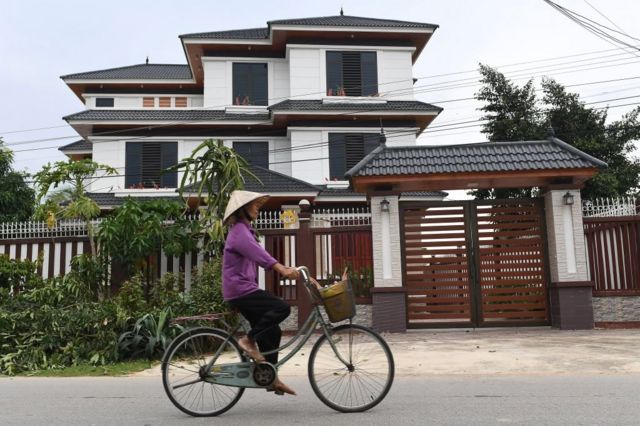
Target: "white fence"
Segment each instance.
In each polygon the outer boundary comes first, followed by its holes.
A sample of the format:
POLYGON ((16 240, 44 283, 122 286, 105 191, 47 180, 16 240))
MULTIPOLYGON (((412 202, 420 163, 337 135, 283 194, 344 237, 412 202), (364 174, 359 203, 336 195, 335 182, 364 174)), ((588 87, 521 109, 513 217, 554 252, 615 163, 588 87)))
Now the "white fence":
MULTIPOLYGON (((311 226, 317 228, 343 226, 359 226, 371 224, 371 215, 369 207, 360 207, 356 208, 331 208, 317 209, 313 211, 311 219, 311 226)), ((255 222, 255 227, 262 230, 271 229, 295 229, 299 228, 298 213, 293 211, 261 211, 258 218, 255 222)))
POLYGON ((629 216, 640 215, 640 200, 630 197, 621 197, 619 198, 602 198, 591 201, 589 200, 584 200, 582 205, 583 213, 583 217, 608 217, 629 216))

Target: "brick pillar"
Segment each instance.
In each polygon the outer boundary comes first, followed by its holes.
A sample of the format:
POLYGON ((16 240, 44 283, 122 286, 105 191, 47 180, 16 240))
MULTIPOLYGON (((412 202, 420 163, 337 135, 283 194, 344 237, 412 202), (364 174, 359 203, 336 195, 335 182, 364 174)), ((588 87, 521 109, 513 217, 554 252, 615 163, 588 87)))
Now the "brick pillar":
POLYGON ((587 266, 580 191, 576 189, 549 190, 545 195, 545 207, 550 271, 551 275, 550 296, 551 325, 563 329, 591 329, 594 325, 592 299, 592 282, 588 280, 588 271, 587 266), (573 196, 573 204, 566 204, 565 197, 567 193, 573 196))
MULTIPOLYGON (((314 276, 314 246, 313 235, 310 228, 311 211, 308 202, 306 204, 301 201, 300 206, 301 208, 298 216, 299 224, 299 228, 296 237, 296 257, 298 266, 307 266, 312 276, 314 276)), ((309 299, 307 291, 304 287, 303 279, 299 279, 296 287, 296 291, 298 314, 298 328, 300 329, 309 315, 312 308, 309 299)))

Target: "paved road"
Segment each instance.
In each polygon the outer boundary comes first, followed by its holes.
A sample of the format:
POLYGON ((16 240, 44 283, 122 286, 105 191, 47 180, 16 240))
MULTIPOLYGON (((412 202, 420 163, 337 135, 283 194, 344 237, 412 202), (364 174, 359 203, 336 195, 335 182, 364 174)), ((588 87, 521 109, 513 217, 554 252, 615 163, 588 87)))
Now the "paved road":
POLYGON ((340 414, 326 407, 316 398, 304 376, 287 378, 287 382, 298 390, 299 397, 279 397, 260 390, 248 390, 238 404, 228 412, 215 419, 199 419, 186 416, 172 406, 164 394, 159 377, 97 378, 0 378, 0 425, 9 425, 267 425, 281 426, 291 424, 314 425, 406 425, 449 424, 454 425, 537 424, 619 424, 638 425, 640 417, 640 375, 566 376, 477 376, 397 377, 390 394, 378 407, 361 414, 340 414))

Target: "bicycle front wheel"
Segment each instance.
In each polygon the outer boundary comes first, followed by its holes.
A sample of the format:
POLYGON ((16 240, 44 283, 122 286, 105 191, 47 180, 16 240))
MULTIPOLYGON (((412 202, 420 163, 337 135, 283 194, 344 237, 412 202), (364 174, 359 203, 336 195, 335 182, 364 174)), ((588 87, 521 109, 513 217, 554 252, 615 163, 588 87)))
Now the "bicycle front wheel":
POLYGON ((372 408, 383 400, 391 388, 394 376, 394 362, 392 354, 387 344, 381 336, 366 327, 346 324, 335 328, 329 338, 325 334, 319 338, 312 349, 308 365, 308 374, 313 391, 321 401, 331 408, 341 412, 361 412, 372 408), (335 353, 340 354, 341 360, 335 353), (336 350, 332 347, 331 340, 336 350))
POLYGON ((221 330, 210 328, 198 328, 184 333, 177 337, 167 350, 163 358, 162 367, 163 382, 166 393, 174 405, 182 411, 192 416, 200 417, 207 416, 216 416, 228 410, 237 403, 244 392, 244 388, 224 386, 208 382, 203 379, 209 374, 206 367, 216 352, 218 356, 213 366, 223 363, 236 363, 246 361, 234 338, 221 330))

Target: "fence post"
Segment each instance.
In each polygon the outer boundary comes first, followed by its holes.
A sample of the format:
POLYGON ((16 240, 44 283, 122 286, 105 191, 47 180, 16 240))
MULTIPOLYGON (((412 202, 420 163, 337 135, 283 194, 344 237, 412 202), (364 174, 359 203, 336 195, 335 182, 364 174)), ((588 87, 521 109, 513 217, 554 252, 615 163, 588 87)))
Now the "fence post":
MULTIPOLYGON (((313 236, 310 227, 311 212, 309 202, 300 201, 299 226, 296 235, 296 253, 298 266, 307 266, 312 276, 315 274, 314 267, 314 251, 313 236)), ((298 326, 299 330, 303 326, 304 322, 311 312, 311 306, 306 289, 303 288, 304 284, 300 278, 297 284, 296 296, 298 311, 298 326)))

